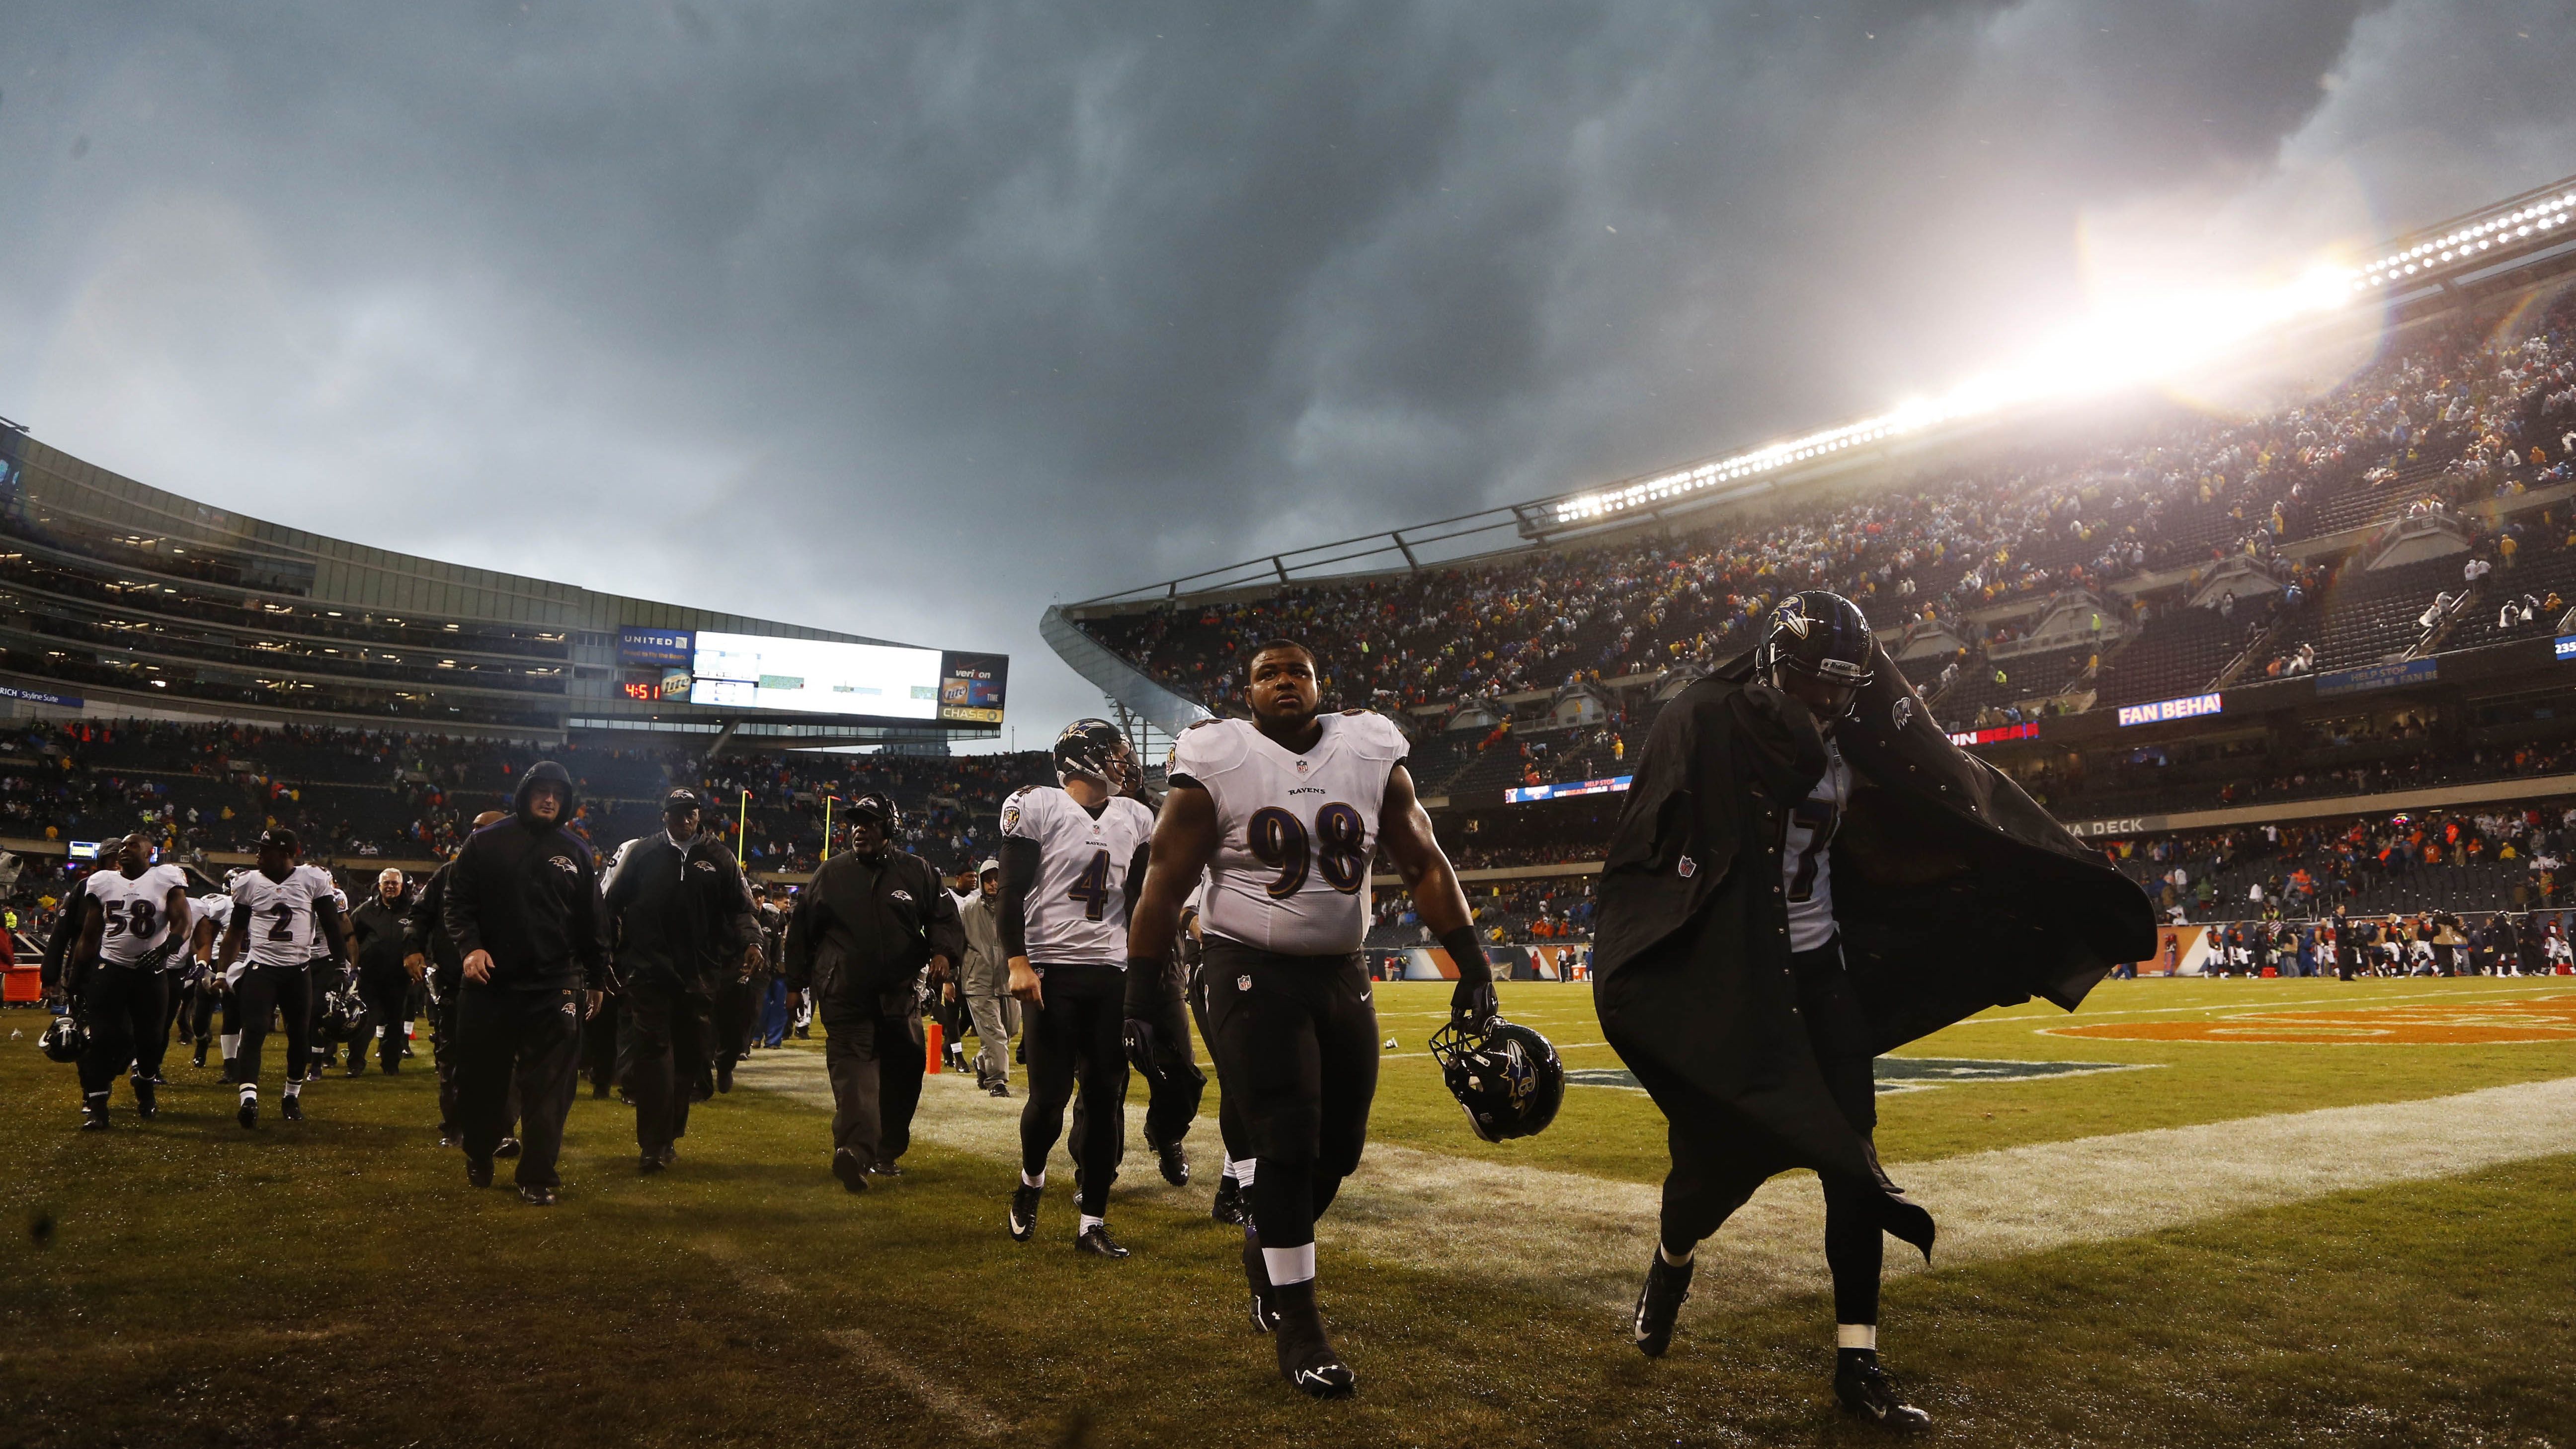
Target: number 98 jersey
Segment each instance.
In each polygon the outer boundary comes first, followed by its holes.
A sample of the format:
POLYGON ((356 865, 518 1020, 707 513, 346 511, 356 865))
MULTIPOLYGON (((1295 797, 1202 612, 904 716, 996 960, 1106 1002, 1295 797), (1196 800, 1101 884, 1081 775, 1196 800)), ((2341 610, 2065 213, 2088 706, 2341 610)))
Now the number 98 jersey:
POLYGON ((1153 835, 1154 815, 1132 797, 1113 797, 1096 817, 1059 786, 1032 786, 1016 792, 1005 803, 1000 817, 1004 836, 1034 841, 1039 847, 1039 869, 1023 903, 1025 946, 1033 965, 1103 964, 1123 968, 1126 958, 1128 874, 1138 853, 1153 835))
POLYGON ((1371 918, 1370 874, 1384 794, 1392 771, 1409 753, 1409 744, 1392 722, 1368 710, 1320 715, 1321 737, 1306 755, 1293 755, 1246 720, 1207 721, 1183 731, 1170 764, 1173 783, 1192 783, 1209 792, 1218 814, 1220 845, 1208 874, 1202 931, 1262 950, 1287 955, 1341 955, 1360 949, 1371 918))
POLYGON ((314 902, 335 897, 336 888, 330 876, 316 866, 299 864, 280 882, 253 868, 233 883, 232 896, 236 914, 248 917, 246 961, 259 966, 299 967, 323 952, 314 902))

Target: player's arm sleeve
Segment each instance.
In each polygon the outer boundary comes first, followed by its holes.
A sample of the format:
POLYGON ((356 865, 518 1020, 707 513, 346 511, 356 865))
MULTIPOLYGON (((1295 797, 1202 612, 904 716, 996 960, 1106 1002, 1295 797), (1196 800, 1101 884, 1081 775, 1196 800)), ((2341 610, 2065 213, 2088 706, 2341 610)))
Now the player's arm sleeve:
POLYGON ((934 876, 930 883, 931 904, 927 932, 929 948, 934 955, 945 957, 953 972, 962 961, 966 948, 966 939, 954 896, 934 876))
POLYGON ((479 837, 471 837, 452 862, 442 913, 443 925, 461 958, 485 948, 476 898, 481 894, 484 859, 489 850, 479 837))
POLYGON ((1034 885, 1041 863, 1040 847, 1035 839, 1021 836, 1005 836, 1001 850, 1002 879, 998 926, 1006 958, 1027 956, 1025 905, 1027 896, 1034 885))
POLYGON ((1143 889, 1150 863, 1151 843, 1150 838, 1139 842, 1131 858, 1122 882, 1122 893, 1127 917, 1132 920, 1135 907, 1143 889))

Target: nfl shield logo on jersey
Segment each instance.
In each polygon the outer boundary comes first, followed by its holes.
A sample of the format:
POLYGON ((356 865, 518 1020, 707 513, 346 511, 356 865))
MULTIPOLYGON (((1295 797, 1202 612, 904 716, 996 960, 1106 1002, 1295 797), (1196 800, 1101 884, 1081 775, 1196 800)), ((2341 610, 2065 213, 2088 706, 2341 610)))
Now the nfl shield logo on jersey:
POLYGON ((1238 975, 1237 984, 1238 991, 1248 991, 1252 984, 1249 975, 1238 975))

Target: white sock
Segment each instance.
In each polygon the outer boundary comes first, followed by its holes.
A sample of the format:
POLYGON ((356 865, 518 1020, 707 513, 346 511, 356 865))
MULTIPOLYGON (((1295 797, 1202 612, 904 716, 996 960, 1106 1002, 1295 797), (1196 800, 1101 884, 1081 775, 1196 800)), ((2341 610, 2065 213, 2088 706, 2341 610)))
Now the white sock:
POLYGON ((1033 1176, 1024 1170, 1020 1176, 1021 1184, 1026 1187, 1043 1189, 1046 1182, 1046 1173, 1042 1170, 1033 1176))
POLYGON ((1229 1157, 1221 1154, 1221 1179, 1229 1181, 1233 1181, 1240 1185, 1240 1179, 1238 1175, 1237 1164, 1229 1157))
POLYGON ((1276 1287, 1311 1281, 1316 1275, 1315 1247, 1311 1242, 1299 1247, 1284 1249, 1266 1247, 1261 1250, 1270 1282, 1276 1287))
POLYGON ((1105 1226, 1105 1218, 1086 1214, 1080 1214, 1077 1229, 1077 1236, 1096 1226, 1105 1226))
POLYGON ((1876 1346, 1876 1325, 1837 1324, 1836 1343, 1838 1349, 1857 1349, 1874 1351, 1876 1346))
POLYGON ((221 1050, 223 1058, 228 1061, 236 1057, 242 1033, 234 1032, 221 1034, 221 1050))
POLYGON ((1254 1186, 1257 1163, 1257 1158, 1237 1161, 1230 1161, 1229 1166, 1241 1190, 1249 1190, 1254 1186))
POLYGON ((1658 1254, 1662 1261, 1669 1266, 1685 1266, 1692 1262, 1695 1256, 1695 1245, 1683 1254, 1677 1257, 1659 1243, 1658 1254))
POLYGON ((255 1102, 259 1093, 255 1083, 243 1083, 240 1087, 239 1095, 242 1102, 255 1102))
POLYGON ((300 1088, 302 1084, 299 1080, 289 1079, 283 1086, 283 1096, 290 1098, 300 1097, 300 1088))

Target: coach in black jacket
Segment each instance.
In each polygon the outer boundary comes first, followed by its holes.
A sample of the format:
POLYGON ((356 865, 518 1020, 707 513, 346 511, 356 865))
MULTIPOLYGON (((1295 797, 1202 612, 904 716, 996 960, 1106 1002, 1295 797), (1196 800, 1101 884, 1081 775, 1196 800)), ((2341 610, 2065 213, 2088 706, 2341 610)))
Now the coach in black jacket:
MULTIPOLYGON (((374 893, 350 915, 350 926, 356 957, 358 991, 378 1036, 381 1072, 388 1074, 398 1072, 409 1025, 407 1006, 412 978, 405 965, 411 953, 404 874, 390 866, 379 874, 374 893)), ((366 1042, 350 1042, 349 1075, 362 1075, 365 1066, 366 1042)))
POLYGON ((699 1083, 710 1071, 714 1047, 713 1004, 720 986, 734 983, 756 941, 750 896, 737 862, 720 841, 700 833, 700 802, 693 791, 676 788, 665 797, 663 832, 626 842, 606 876, 605 899, 619 971, 622 1031, 634 1048, 626 1083, 635 1108, 640 1172, 657 1172, 672 1164, 699 1083))
POLYGON ((941 979, 964 950, 963 930, 945 884, 929 864, 889 845, 900 816, 890 799, 870 794, 850 808, 850 847, 826 862, 797 898, 786 941, 786 977, 792 998, 811 988, 827 1037, 825 1057, 835 1100, 833 1173, 850 1192, 863 1190, 869 1171, 890 1175, 909 1141, 910 1120, 918 1103, 925 1060, 916 986, 925 963, 941 979))
POLYGON ((451 865, 442 918, 462 958, 458 1011, 458 1104, 471 1183, 489 1185, 494 1154, 505 1136, 508 1089, 515 1070, 522 1108, 522 1149, 514 1176, 523 1202, 550 1207, 560 1183, 556 1165, 574 1088, 585 1005, 595 1011, 609 972, 595 864, 589 846, 565 828, 576 804, 570 778, 560 765, 544 760, 529 768, 514 797, 514 816, 471 835, 451 865))

